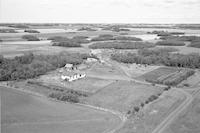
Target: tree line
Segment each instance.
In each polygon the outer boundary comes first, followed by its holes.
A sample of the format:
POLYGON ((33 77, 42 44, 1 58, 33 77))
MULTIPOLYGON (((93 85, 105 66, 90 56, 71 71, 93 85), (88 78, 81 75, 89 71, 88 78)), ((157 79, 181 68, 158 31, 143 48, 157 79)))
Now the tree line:
POLYGON ((169 51, 161 50, 140 49, 137 54, 135 53, 116 53, 111 55, 111 58, 119 62, 128 63, 147 64, 160 64, 168 66, 179 67, 196 68, 200 68, 200 54, 198 53, 193 53, 186 55, 181 54, 177 53, 170 53, 169 51))
POLYGON ((0 81, 16 80, 33 78, 44 74, 49 71, 54 70, 58 68, 63 67, 66 63, 70 63, 76 65, 82 63, 83 60, 91 56, 87 54, 74 53, 70 53, 62 52, 56 55, 34 55, 31 53, 25 54, 22 56, 17 56, 13 59, 10 59, 4 58, 1 54, 0 59, 0 81))

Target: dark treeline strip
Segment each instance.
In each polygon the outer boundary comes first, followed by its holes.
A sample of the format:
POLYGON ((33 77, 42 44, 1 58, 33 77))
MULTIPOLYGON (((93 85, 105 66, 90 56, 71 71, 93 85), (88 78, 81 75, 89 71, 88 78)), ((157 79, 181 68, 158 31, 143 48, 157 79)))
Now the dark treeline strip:
POLYGON ((165 46, 184 46, 185 44, 185 43, 181 41, 171 40, 166 40, 162 41, 158 41, 156 44, 156 45, 165 46))
POLYGON ((24 29, 24 32, 33 33, 41 33, 39 31, 30 29, 26 29, 25 31, 24 29))
POLYGON ((0 29, 0 33, 19 33, 13 29, 0 29))
POLYGON ((22 39, 26 39, 28 41, 39 41, 41 40, 37 37, 33 35, 24 35, 23 34, 22 39))
POLYGON ((97 37, 92 38, 91 41, 102 41, 117 40, 122 40, 137 41, 142 41, 142 39, 136 37, 126 36, 114 36, 110 34, 103 34, 101 35, 100 35, 97 37))
POLYGON ((138 54, 132 53, 116 53, 111 55, 111 58, 119 62, 128 63, 146 64, 160 64, 168 66, 179 67, 196 68, 200 68, 200 54, 196 53, 188 54, 190 55, 176 54, 169 53, 168 51, 152 50, 146 49, 142 49, 138 51, 138 54))
POLYGON ((16 80, 23 79, 27 79, 36 77, 40 75, 42 75, 49 71, 54 70, 58 68, 63 67, 66 63, 70 63, 75 65, 78 64, 82 63, 82 61, 88 57, 90 57, 91 56, 87 54, 71 53, 61 52, 60 54, 56 55, 33 55, 32 53, 23 55, 24 56, 18 56, 13 59, 9 59, 5 58, 2 56, 0 56, 0 81, 16 80))
POLYGON ((111 48, 118 49, 137 49, 146 48, 155 47, 155 45, 151 43, 147 42, 141 42, 125 41, 115 41, 113 42, 98 42, 93 44, 89 46, 89 48, 96 49, 113 49, 111 48))
POLYGON ((73 38, 69 38, 60 36, 56 36, 54 37, 48 38, 48 40, 52 40, 53 43, 54 41, 53 46, 71 47, 81 47, 81 44, 87 43, 91 42, 89 40, 88 41, 86 36, 74 36, 73 38))

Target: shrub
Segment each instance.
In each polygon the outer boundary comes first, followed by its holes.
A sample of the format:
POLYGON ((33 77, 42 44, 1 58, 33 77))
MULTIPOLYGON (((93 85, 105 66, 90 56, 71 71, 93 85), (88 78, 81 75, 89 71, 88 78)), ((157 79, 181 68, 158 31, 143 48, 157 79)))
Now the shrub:
POLYGON ((134 109, 135 112, 139 112, 140 108, 137 106, 135 106, 134 109))
POLYGON ((141 103, 141 107, 144 107, 144 103, 141 103))
POLYGON ((167 40, 165 41, 159 41, 155 44, 157 45, 168 46, 183 46, 186 44, 184 42, 171 40, 167 40))
POLYGON ((23 34, 22 39, 25 39, 29 41, 40 41, 40 39, 35 36, 31 35, 24 35, 23 34))
POLYGON ((40 32, 36 30, 27 29, 25 30, 24 31, 24 32, 33 33, 40 33, 40 32))
POLYGON ((150 102, 155 100, 159 97, 155 95, 151 95, 148 99, 150 102))
POLYGON ((79 99, 77 95, 71 93, 65 92, 53 92, 49 94, 49 97, 54 98, 58 100, 70 102, 77 103, 79 102, 79 99))

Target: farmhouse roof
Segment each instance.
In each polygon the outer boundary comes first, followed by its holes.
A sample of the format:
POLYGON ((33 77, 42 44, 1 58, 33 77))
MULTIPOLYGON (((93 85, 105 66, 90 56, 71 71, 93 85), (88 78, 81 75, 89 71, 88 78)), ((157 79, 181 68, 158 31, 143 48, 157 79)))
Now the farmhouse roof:
POLYGON ((65 67, 70 68, 74 67, 73 66, 73 64, 66 64, 65 67))

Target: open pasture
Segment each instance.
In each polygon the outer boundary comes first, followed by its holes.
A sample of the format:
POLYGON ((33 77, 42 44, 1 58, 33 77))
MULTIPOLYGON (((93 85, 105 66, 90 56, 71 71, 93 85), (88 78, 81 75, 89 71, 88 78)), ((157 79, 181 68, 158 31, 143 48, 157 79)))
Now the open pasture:
POLYGON ((137 83, 128 81, 117 81, 113 83, 100 90, 99 92, 87 98, 83 102, 97 106, 111 109, 119 111, 123 113, 127 113, 128 110, 136 105, 138 105, 150 96, 154 94, 156 94, 162 91, 162 89, 164 88, 147 85, 137 83))
POLYGON ((179 115, 177 119, 174 120, 176 121, 173 121, 170 125, 163 133, 184 133, 182 132, 187 133, 199 133, 200 131, 200 125, 199 127, 200 123, 200 93, 198 93, 188 108, 179 115))
MULTIPOLYGON (((186 97, 179 91, 171 89, 172 90, 163 93, 160 97, 160 98, 151 103, 152 104, 145 105, 143 109, 141 109, 139 113, 135 115, 134 115, 127 120, 125 124, 117 133, 126 133, 130 132, 137 133, 144 133, 152 132, 168 115, 175 109, 184 101, 186 97)), ((165 132, 168 133, 170 132, 165 132)), ((178 132, 173 132, 176 133, 178 132)))
POLYGON ((4 133, 56 133, 54 132, 63 133, 69 132, 72 133, 88 133, 103 132, 106 130, 110 130, 119 124, 120 120, 115 116, 109 113, 92 109, 85 107, 71 104, 67 103, 61 103, 47 100, 47 99, 30 95, 31 94, 27 94, 14 90, 9 89, 11 88, 5 88, 1 87, 1 117, 1 132, 4 133))
POLYGON ((23 55, 23 53, 31 52, 37 54, 54 54, 58 53, 62 51, 71 52, 88 53, 89 53, 89 50, 86 49, 81 47, 79 48, 66 48, 55 46, 51 46, 52 44, 49 40, 46 40, 42 41, 25 41, 7 42, 0 42, 0 47, 1 47, 0 51, 1 55, 4 55, 4 57, 8 57, 11 58, 17 56, 23 55))
POLYGON ((178 84, 189 77, 195 73, 194 71, 189 69, 173 68, 166 67, 163 67, 159 68, 155 70, 145 74, 139 78, 144 77, 145 81, 147 81, 153 83, 163 84, 168 85, 176 85, 178 84))
POLYGON ((180 68, 170 67, 159 67, 159 68, 144 74, 145 75, 142 75, 136 78, 144 81, 147 80, 155 80, 162 76, 166 76, 173 73, 178 71, 179 69, 180 68))
POLYGON ((115 67, 112 66, 112 64, 100 63, 95 63, 93 66, 85 71, 86 75, 88 75, 90 77, 94 77, 104 79, 119 80, 128 80, 128 79, 125 73, 124 73, 115 67))

